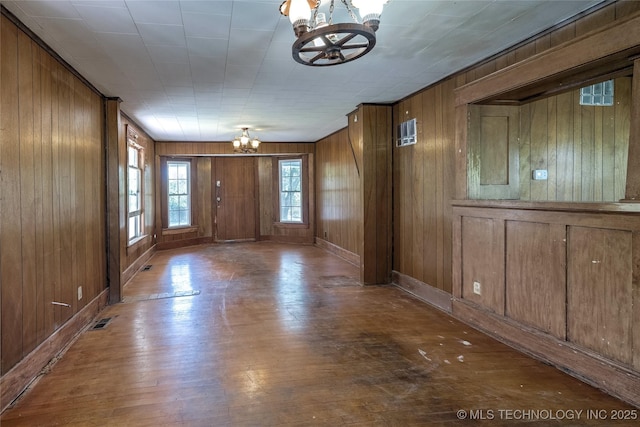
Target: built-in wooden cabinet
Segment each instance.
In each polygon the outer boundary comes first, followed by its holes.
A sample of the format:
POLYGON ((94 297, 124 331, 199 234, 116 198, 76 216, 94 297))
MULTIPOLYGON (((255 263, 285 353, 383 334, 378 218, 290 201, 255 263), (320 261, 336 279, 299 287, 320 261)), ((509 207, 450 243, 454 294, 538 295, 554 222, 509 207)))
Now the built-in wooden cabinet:
POLYGON ((454 271, 453 313, 480 328, 627 400, 638 403, 637 386, 640 382, 640 305, 640 204, 588 204, 475 201, 454 201, 454 271))

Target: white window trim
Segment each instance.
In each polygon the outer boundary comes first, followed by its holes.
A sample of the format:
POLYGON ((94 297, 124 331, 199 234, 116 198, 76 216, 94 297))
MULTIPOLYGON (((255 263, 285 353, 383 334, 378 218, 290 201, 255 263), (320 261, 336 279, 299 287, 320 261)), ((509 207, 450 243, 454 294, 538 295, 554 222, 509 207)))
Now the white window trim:
POLYGON ((126 193, 127 230, 128 246, 130 246, 141 240, 145 235, 144 204, 144 171, 145 165, 144 148, 135 141, 138 139, 138 134, 128 127, 127 132, 127 158, 126 156, 127 170, 126 184, 127 188, 126 193), (139 174, 138 180, 139 194, 139 209, 134 211, 130 211, 129 181, 131 169, 137 170, 139 174), (139 231, 133 236, 131 236, 130 219, 134 217, 139 217, 139 231), (132 147, 137 153, 137 166, 131 166, 129 159, 129 151, 132 147))

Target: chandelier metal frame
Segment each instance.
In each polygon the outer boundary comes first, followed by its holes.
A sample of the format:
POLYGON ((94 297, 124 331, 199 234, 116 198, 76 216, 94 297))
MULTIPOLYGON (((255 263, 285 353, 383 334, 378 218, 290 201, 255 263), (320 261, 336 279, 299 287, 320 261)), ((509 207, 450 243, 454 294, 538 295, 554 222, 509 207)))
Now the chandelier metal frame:
POLYGON ((234 149, 234 153, 238 153, 249 154, 256 153, 261 142, 261 141, 256 138, 252 138, 249 134, 249 127, 242 127, 242 133, 240 136, 236 136, 232 142, 234 149))
MULTIPOLYGON (((301 64, 311 66, 332 66, 352 61, 361 57, 371 51, 376 44, 376 34, 379 24, 379 16, 369 16, 363 17, 363 23, 359 22, 357 17, 353 10, 354 7, 351 0, 341 0, 354 22, 333 24, 333 14, 336 0, 331 0, 330 5, 329 20, 319 25, 318 20, 319 10, 322 0, 309 0, 308 2, 313 17, 309 20, 300 20, 293 22, 294 31, 297 38, 292 47, 292 56, 295 61, 301 64)), ((280 7, 281 14, 289 16, 291 1, 285 0, 280 7)))

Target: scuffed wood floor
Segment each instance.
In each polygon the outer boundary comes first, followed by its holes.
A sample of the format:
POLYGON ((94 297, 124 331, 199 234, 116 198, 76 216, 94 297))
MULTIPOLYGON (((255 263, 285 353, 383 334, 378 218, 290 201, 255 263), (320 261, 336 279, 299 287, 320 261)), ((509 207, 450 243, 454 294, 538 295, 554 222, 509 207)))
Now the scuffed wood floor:
POLYGON ((527 357, 457 321, 396 288, 358 286, 358 268, 318 248, 262 242, 204 246, 159 252, 150 260, 151 270, 139 272, 125 288, 125 302, 105 308, 99 318, 113 318, 103 330, 86 330, 53 368, 1 417, 1 427, 50 425, 73 426, 245 426, 360 425, 364 426, 509 425, 635 425, 639 422, 613 422, 610 411, 635 409, 551 367, 527 357), (610 417, 605 421, 587 417, 589 409, 610 417))

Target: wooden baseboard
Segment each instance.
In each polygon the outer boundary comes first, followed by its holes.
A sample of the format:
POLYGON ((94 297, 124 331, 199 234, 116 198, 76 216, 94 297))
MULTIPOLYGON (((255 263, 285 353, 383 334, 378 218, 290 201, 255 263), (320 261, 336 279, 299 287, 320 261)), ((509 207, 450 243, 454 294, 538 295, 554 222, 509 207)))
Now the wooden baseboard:
POLYGON ((455 298, 452 305, 452 315, 472 327, 534 358, 550 364, 576 378, 635 406, 640 408, 640 373, 573 344, 553 337, 509 319, 487 311, 463 300, 455 298))
POLYGON ((154 245, 146 251, 131 265, 122 273, 121 278, 121 284, 122 282, 125 286, 129 280, 142 268, 156 251, 156 245, 154 245))
POLYGON ((315 240, 311 237, 301 236, 295 236, 273 235, 261 235, 258 241, 266 241, 282 243, 307 244, 313 244, 315 240))
POLYGON ((360 267, 360 257, 359 255, 342 248, 332 243, 320 238, 316 237, 315 240, 315 245, 332 253, 344 259, 355 266, 360 267))
POLYGON ((198 238, 193 238, 177 240, 173 241, 159 242, 156 245, 156 249, 159 250, 175 249, 185 247, 192 246, 196 246, 202 244, 208 244, 213 243, 213 239, 210 237, 196 237, 198 238))
POLYGON ((452 295, 447 292, 429 285, 416 279, 396 271, 392 271, 392 283, 400 289, 413 295, 419 299, 449 314, 452 312, 452 295))
POLYGON ((87 327, 107 304, 108 292, 108 287, 65 323, 36 348, 4 375, 0 379, 0 414, 26 389, 48 363, 73 342, 76 336, 87 327))

